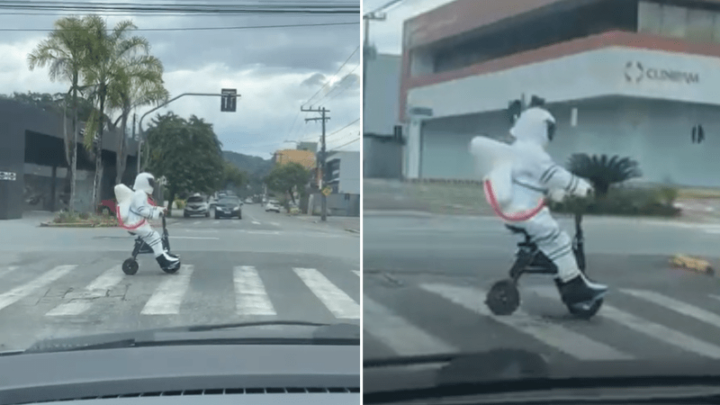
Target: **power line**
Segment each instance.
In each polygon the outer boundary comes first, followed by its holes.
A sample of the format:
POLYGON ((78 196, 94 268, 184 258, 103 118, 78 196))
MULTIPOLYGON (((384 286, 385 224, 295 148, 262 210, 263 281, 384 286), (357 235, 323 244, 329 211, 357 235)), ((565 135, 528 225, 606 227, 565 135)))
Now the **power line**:
POLYGON ((357 119, 351 122, 342 128, 328 135, 331 136, 338 133, 354 124, 360 120, 360 118, 357 119))
MULTIPOLYGON (((342 89, 341 91, 337 92, 331 97, 326 101, 330 101, 334 99, 345 91, 350 88, 351 85, 347 85, 343 87, 341 86, 337 86, 335 87, 319 100, 318 99, 318 103, 322 101, 336 90, 340 88, 342 89)), ((359 63, 355 68, 338 81, 338 84, 342 84, 344 80, 357 70, 360 65, 359 63)))
POLYGON ((334 148, 329 151, 336 151, 341 148, 351 144, 359 140, 360 139, 359 135, 358 137, 348 142, 334 148))
MULTIPOLYGON (((306 24, 295 24, 273 25, 245 26, 213 27, 192 27, 182 28, 178 27, 174 28, 149 28, 143 29, 139 28, 131 31, 145 32, 180 31, 212 31, 235 30, 263 29, 284 28, 310 27, 329 26, 359 25, 359 22, 344 22, 342 23, 328 23, 306 24)), ((33 29, 11 28, 0 28, 0 32, 53 32, 53 29, 33 29)))
MULTIPOLYGON (((358 46, 345 61, 340 67, 336 73, 332 76, 337 76, 337 75, 347 63, 355 54, 360 49, 360 45, 358 45, 358 46)), ((320 93, 323 89, 327 87, 328 83, 327 81, 314 95, 310 97, 307 102, 302 105, 306 105, 310 103, 315 96, 320 93)))
POLYGON ((126 3, 91 3, 61 2, 36 2, 29 3, 25 1, 0 1, 0 9, 7 10, 62 11, 88 12, 129 11, 136 13, 154 12, 216 13, 221 14, 235 13, 246 14, 250 13, 255 14, 360 14, 360 5, 335 4, 329 5, 301 5, 297 4, 269 5, 207 4, 166 4, 126 3))

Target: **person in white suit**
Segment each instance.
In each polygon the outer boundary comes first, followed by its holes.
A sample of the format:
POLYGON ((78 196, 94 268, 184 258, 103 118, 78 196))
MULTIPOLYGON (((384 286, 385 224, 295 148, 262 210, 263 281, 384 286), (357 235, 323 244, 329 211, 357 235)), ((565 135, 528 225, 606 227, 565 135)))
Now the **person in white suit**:
POLYGON ((162 244, 161 235, 152 228, 148 220, 157 219, 166 213, 166 208, 156 206, 151 196, 156 186, 155 178, 152 174, 143 172, 137 175, 132 190, 123 184, 116 185, 114 189, 117 201, 117 215, 119 226, 126 230, 133 235, 138 235, 148 245, 152 248, 156 259, 161 268, 165 270, 173 269, 180 265, 179 258, 165 250, 162 244))
POLYGON ((483 180, 485 195, 494 212, 514 234, 528 237, 556 267, 556 278, 563 301, 570 305, 589 302, 602 298, 608 287, 591 281, 579 270, 572 248, 572 239, 559 225, 545 205, 545 196, 560 202, 567 194, 587 198, 592 192, 592 187, 587 181, 574 175, 553 161, 545 150, 555 133, 556 123, 554 118, 536 98, 529 108, 519 113, 510 131, 515 142, 507 144, 483 136, 473 137, 470 146, 470 150, 475 159, 477 171, 483 180))

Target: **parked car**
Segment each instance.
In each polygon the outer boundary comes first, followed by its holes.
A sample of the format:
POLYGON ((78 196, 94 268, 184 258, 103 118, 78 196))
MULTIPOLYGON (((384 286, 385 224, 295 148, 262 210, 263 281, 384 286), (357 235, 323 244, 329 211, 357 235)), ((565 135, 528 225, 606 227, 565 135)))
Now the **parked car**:
POLYGON ((230 197, 225 197, 218 200, 215 205, 215 219, 226 218, 230 218, 237 217, 238 219, 242 219, 242 202, 238 198, 230 197))
POLYGON ((187 199, 183 214, 186 219, 192 216, 203 215, 201 216, 209 217, 210 213, 208 204, 202 196, 198 194, 195 194, 187 199))
POLYGON ((270 200, 266 203, 265 207, 265 211, 268 212, 275 212, 280 213, 280 205, 278 201, 274 200, 270 200))

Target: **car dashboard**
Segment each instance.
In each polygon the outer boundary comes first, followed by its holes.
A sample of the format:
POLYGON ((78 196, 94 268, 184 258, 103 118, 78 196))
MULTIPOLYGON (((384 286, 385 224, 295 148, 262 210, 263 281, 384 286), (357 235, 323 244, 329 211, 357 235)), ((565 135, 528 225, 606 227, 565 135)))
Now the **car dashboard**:
POLYGON ((186 403, 233 404, 355 404, 360 403, 360 347, 354 346, 286 345, 204 345, 191 345, 138 347, 41 353, 31 353, 0 356, 0 405, 46 402, 71 402, 81 400, 83 404, 171 404, 181 405, 186 403))

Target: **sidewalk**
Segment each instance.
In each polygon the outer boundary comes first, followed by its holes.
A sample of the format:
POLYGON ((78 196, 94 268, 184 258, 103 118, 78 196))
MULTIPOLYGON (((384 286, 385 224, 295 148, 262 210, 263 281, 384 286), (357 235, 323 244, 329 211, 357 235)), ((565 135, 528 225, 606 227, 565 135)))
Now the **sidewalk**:
POLYGON ((360 217, 339 217, 327 216, 327 221, 323 223, 320 216, 301 215, 293 216, 292 217, 303 221, 315 223, 320 225, 329 226, 336 228, 343 229, 349 232, 356 233, 360 233, 360 217))

